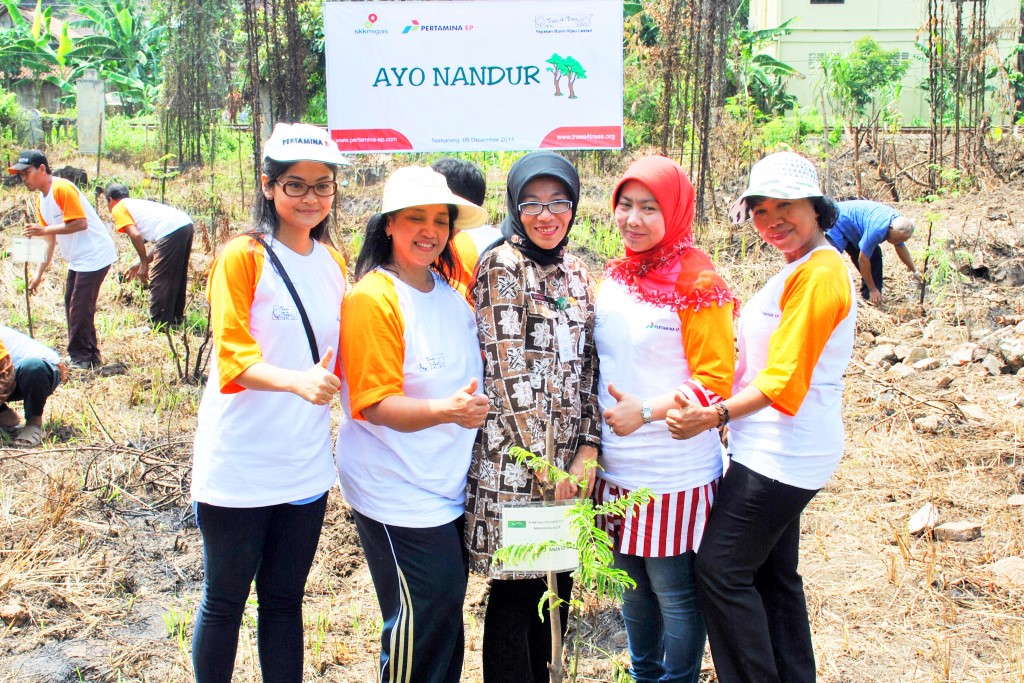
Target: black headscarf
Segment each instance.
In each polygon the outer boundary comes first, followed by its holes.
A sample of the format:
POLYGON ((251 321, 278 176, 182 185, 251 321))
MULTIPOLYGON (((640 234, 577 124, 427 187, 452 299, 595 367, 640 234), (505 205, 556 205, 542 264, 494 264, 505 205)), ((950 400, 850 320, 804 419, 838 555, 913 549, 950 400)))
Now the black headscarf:
POLYGON ((507 214, 501 226, 503 238, 527 257, 542 265, 552 265, 562 260, 578 206, 580 183, 577 171, 569 161, 554 152, 546 151, 538 151, 526 155, 514 163, 509 172, 506 192, 507 214), (539 177, 552 177, 563 184, 572 203, 571 214, 566 234, 559 244, 551 249, 542 249, 530 240, 521 221, 518 205, 524 188, 528 183, 539 177))

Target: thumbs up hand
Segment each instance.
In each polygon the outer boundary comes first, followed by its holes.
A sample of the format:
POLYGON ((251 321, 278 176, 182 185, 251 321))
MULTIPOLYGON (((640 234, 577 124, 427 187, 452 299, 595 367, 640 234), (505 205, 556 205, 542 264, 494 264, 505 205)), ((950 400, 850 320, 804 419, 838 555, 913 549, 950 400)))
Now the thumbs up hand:
POLYGON ((612 384, 608 384, 608 392, 617 403, 603 412, 602 416, 612 433, 620 437, 629 435, 638 429, 644 423, 641 410, 642 402, 640 398, 632 394, 620 391, 612 384))
POLYGON ((683 440, 691 438, 714 427, 718 421, 717 413, 713 407, 706 408, 686 398, 681 392, 677 391, 673 397, 677 407, 669 410, 666 416, 666 423, 673 438, 679 440, 683 440))
POLYGON ((485 395, 476 393, 479 385, 478 380, 474 377, 468 384, 455 392, 448 400, 449 405, 447 409, 448 417, 446 421, 454 423, 468 429, 475 429, 482 426, 489 410, 489 401, 485 395))
POLYGON ((332 371, 334 355, 334 349, 329 347, 319 362, 308 370, 300 374, 294 393, 316 405, 325 405, 338 393, 341 383, 337 376, 332 371))

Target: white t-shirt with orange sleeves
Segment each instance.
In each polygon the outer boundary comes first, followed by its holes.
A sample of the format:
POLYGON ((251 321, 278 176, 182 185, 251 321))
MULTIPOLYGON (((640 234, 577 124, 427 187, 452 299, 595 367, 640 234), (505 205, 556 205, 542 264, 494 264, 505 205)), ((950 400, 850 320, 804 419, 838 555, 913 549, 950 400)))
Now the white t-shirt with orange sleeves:
POLYGON ((109 231, 83 193, 72 183, 66 179, 54 177, 48 194, 40 196, 37 204, 41 225, 56 225, 85 217, 87 222, 87 229, 73 233, 54 235, 60 251, 70 270, 78 272, 94 272, 111 265, 117 260, 116 248, 109 231))
POLYGON ((422 399, 443 399, 477 378, 478 387, 483 387, 483 366, 474 315, 464 298, 435 273, 433 290, 427 293, 416 290, 380 268, 364 276, 352 289, 344 304, 341 347, 343 377, 342 398, 347 417, 338 434, 336 458, 342 489, 348 503, 357 511, 381 523, 413 528, 427 528, 445 524, 463 515, 467 474, 477 430, 445 423, 407 434, 363 420, 362 411, 391 395, 422 399))
MULTIPOLYGON (((692 377, 702 387, 726 398, 730 395, 735 361, 732 328, 732 305, 711 307, 695 312, 688 308, 680 312, 637 300, 624 285, 607 278, 600 284, 595 305, 595 342, 600 361, 599 408, 602 413, 617 403, 607 390, 610 383, 619 391, 647 398, 683 387, 692 377), (691 367, 690 356, 698 359, 697 367, 691 367)), ((630 490, 648 486, 654 493, 669 493, 691 489, 716 479, 722 472, 721 447, 717 430, 709 430, 684 442, 672 439, 665 422, 661 420, 645 424, 628 436, 618 436, 603 424, 599 477, 630 490)))
POLYGON ((824 487, 837 467, 844 449, 842 410, 843 375, 851 358, 855 332, 856 306, 852 280, 838 252, 830 246, 824 246, 787 265, 743 306, 738 333, 739 351, 734 394, 752 383, 774 402, 771 406, 729 423, 733 460, 763 475, 791 486, 812 490, 824 487))
MULTIPOLYGON (((314 363, 299 311, 287 288, 258 243, 244 236, 229 241, 213 266, 208 285, 215 359, 199 410, 193 457, 192 499, 221 507, 259 507, 299 501, 329 490, 336 478, 332 455, 330 407, 314 405, 292 393, 245 389, 233 381, 245 370, 259 361, 298 372, 311 368, 314 363)), ((307 312, 321 358, 329 348, 338 349, 340 334, 340 317, 345 288, 345 263, 337 251, 317 242, 310 253, 304 256, 265 236, 283 264, 307 312)), ((340 366, 336 360, 332 369, 338 375, 340 366)))
POLYGON ((123 233, 128 225, 134 224, 145 241, 154 243, 183 227, 194 223, 189 215, 179 209, 152 201, 130 198, 123 198, 115 205, 111 212, 112 219, 116 230, 123 233))
POLYGON ((464 286, 467 292, 472 288, 473 283, 472 278, 481 254, 492 244, 503 236, 498 226, 484 225, 476 228, 459 231, 453 239, 452 244, 459 262, 458 272, 456 277, 460 284, 464 286))

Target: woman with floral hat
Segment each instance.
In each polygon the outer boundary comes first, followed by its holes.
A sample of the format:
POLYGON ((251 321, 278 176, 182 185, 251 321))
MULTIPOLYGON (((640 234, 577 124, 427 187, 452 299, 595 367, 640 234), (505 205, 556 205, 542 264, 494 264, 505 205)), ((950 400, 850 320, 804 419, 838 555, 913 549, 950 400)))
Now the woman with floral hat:
POLYGON ((486 211, 451 192, 443 175, 426 168, 412 166, 396 169, 385 185, 381 211, 370 219, 356 266, 357 282, 343 305, 341 349, 346 419, 339 431, 336 460, 343 492, 351 507, 384 620, 382 631, 379 680, 424 683, 458 683, 462 670, 464 643, 462 610, 467 581, 462 542, 466 478, 474 438, 487 412, 487 398, 477 392, 482 382, 482 366, 472 309, 452 285, 456 271, 452 243, 455 231, 484 224, 486 211))
POLYGON ((813 164, 795 153, 783 152, 767 156, 753 167, 749 186, 730 211, 737 221, 749 213, 761 238, 783 254, 787 264, 744 305, 738 332, 739 352, 732 397, 708 407, 678 393, 666 420, 672 433, 678 439, 691 439, 709 429, 729 424, 732 461, 721 483, 695 564, 698 590, 718 680, 723 683, 752 682, 808 683, 815 680, 815 666, 806 602, 798 566, 801 511, 830 478, 843 454, 842 377, 851 357, 855 330, 856 303, 852 280, 840 256, 824 236, 837 217, 836 204, 822 193, 813 164))
POLYGON ((644 486, 653 492, 652 500, 621 518, 599 518, 614 541, 614 566, 624 570, 637 585, 623 593, 622 608, 635 680, 639 683, 697 683, 705 641, 705 629, 697 601, 693 564, 723 468, 719 433, 711 427, 680 447, 671 437, 664 420, 678 390, 701 405, 714 405, 731 395, 735 358, 732 329, 735 299, 707 256, 693 245, 694 190, 682 167, 664 156, 649 156, 632 163, 614 190, 612 201, 616 223, 625 245, 625 256, 609 262, 597 294, 595 338, 600 365, 599 400, 604 422, 595 501, 610 503, 644 486))

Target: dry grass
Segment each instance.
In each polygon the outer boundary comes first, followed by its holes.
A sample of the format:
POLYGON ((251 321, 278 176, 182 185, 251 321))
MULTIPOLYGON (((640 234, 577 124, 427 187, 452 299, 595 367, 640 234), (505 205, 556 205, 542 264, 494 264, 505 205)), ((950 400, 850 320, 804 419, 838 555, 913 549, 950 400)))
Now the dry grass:
MULTIPOLYGON (((897 380, 862 361, 870 346, 859 341, 847 381, 847 454, 836 476, 804 514, 803 563, 821 681, 907 681, 1024 683, 1024 588, 999 581, 985 567, 1000 558, 1024 555, 1022 509, 1006 506, 1007 496, 1024 491, 1021 411, 1010 398, 1023 390, 1016 376, 988 377, 976 364, 897 380), (970 520, 983 525, 983 538, 970 543, 942 543, 905 533, 906 520, 927 501, 937 505, 942 521, 970 520), (937 414, 944 424, 936 434, 923 433, 915 419, 937 414), (984 419, 964 417, 965 405, 980 406, 984 419), (943 371, 955 375, 946 389, 935 385, 943 371)), ((45 420, 47 443, 35 451, 0 450, 0 613, 0 681, 190 681, 188 645, 202 580, 201 540, 190 519, 188 486, 191 439, 201 388, 181 381, 166 338, 150 333, 145 324, 146 294, 111 277, 103 284, 98 320, 105 361, 125 364, 124 375, 74 374, 50 401, 45 420)), ((345 683, 373 680, 381 621, 347 508, 333 492, 327 522, 309 584, 305 609, 308 679, 345 683)), ((887 253, 890 304, 882 309, 861 307, 858 330, 927 347, 940 360, 961 342, 997 328, 993 314, 1019 309, 1020 291, 972 281, 921 311, 903 271, 887 253), (942 337, 923 339, 930 320, 944 321, 942 337)), ((764 249, 750 230, 711 226, 700 237, 740 296, 747 297, 779 266, 778 256, 764 249)), ((1016 208, 1021 191, 940 201, 941 236, 1003 244, 1018 262, 1013 222, 979 224, 974 206, 1016 208)), ((613 682, 613 661, 626 662, 624 634, 614 604, 589 604, 582 634, 580 680, 613 682)), ((44 291, 32 300, 37 336, 60 350, 65 345, 59 277, 51 275, 44 291)), ((478 681, 484 583, 474 578, 467 601, 467 651, 465 681, 478 681)), ((24 329, 24 298, 17 281, 21 269, 0 260, 0 303, 3 319, 24 329)), ((345 193, 342 235, 348 235, 374 208, 380 189, 352 187, 345 193)), ((252 610, 242 626, 235 681, 259 681, 252 610)), ((8 212, 23 201, 24 190, 0 190, 0 250, 7 246, 14 222, 8 212)), ((608 221, 601 191, 587 194, 584 209, 596 221, 608 221)), ((200 284, 211 257, 199 246, 193 260, 193 280, 200 284)), ((195 193, 195 183, 186 178, 172 186, 174 192, 195 193)), ((905 211, 920 218, 925 209, 912 204, 905 211)), ((189 340, 193 355, 202 337, 189 340)), ((705 678, 713 680, 708 657, 705 678)), ((134 171, 116 168, 122 178, 134 171)))

